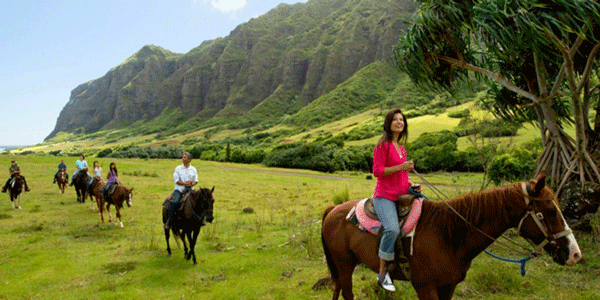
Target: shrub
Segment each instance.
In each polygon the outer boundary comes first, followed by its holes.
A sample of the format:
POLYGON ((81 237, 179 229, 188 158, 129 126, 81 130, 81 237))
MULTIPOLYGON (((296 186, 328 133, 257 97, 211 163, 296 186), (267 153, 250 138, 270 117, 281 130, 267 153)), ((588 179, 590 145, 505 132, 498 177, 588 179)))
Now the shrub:
POLYGON ((488 173, 491 180, 497 185, 501 184, 503 182, 511 182, 526 179, 533 177, 537 164, 538 154, 525 148, 516 148, 507 153, 504 153, 498 156, 493 160, 488 173))
POLYGON ((462 118, 469 117, 470 115, 470 111, 469 109, 465 109, 465 110, 450 112, 448 113, 448 117, 453 118, 462 118))
POLYGON ((114 151, 110 148, 105 148, 107 149, 104 149, 98 152, 97 157, 101 157, 100 158, 108 156, 109 154, 113 152, 114 151))

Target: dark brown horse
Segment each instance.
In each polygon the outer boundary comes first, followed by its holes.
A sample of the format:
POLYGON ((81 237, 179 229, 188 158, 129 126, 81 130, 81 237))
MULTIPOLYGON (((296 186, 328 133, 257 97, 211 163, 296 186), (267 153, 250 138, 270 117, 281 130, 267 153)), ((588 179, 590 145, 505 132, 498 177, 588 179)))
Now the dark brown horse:
MULTIPOLYGON (((447 203, 425 200, 422 207, 422 214, 415 231, 413 256, 409 256, 412 286, 416 291, 419 299, 444 300, 451 299, 457 285, 464 280, 473 259, 488 247, 509 228, 518 228, 519 234, 540 251, 542 247, 559 264, 573 265, 581 259, 580 249, 560 210, 555 193, 545 185, 544 174, 535 179, 485 191, 463 195, 451 200, 447 203), (460 218, 458 214, 462 215, 469 223, 460 218), (457 211, 450 210, 448 204, 457 211)), ((357 201, 353 201, 326 209, 323 217, 322 230, 322 242, 328 265, 335 287, 332 299, 338 299, 340 291, 345 299, 353 299, 352 284, 352 273, 357 263, 362 263, 373 271, 378 272, 379 262, 377 237, 367 232, 362 231, 344 218, 357 201)), ((390 271, 390 275, 393 279, 406 280, 400 266, 390 271)))
POLYGON ((21 194, 23 190, 24 182, 23 178, 19 175, 17 174, 10 180, 9 185, 9 189, 10 199, 14 209, 21 209, 20 202, 20 194, 21 194))
MULTIPOLYGON (((177 209, 173 214, 171 222, 171 229, 173 234, 180 237, 184 245, 184 254, 187 260, 193 258, 194 265, 198 265, 195 254, 195 246, 200 229, 207 222, 212 223, 213 219, 213 215, 214 197, 213 199, 214 186, 212 189, 202 188, 198 190, 191 191, 181 197, 180 202, 183 202, 181 210, 177 209), (188 250, 185 239, 186 235, 189 242, 190 249, 188 250)), ((163 225, 167 219, 169 206, 172 195, 164 201, 162 210, 163 218, 163 225)), ((169 242, 170 234, 170 230, 164 228, 167 246, 167 250, 170 257, 172 254, 169 242)))
POLYGON ((89 169, 85 168, 79 171, 73 178, 73 184, 75 188, 77 195, 77 202, 81 203, 85 202, 87 186, 88 182, 88 170, 89 169))
MULTIPOLYGON (((106 208, 109 218, 109 222, 112 222, 112 217, 110 213, 110 205, 114 205, 116 212, 116 217, 118 220, 120 227, 123 227, 123 223, 121 218, 121 214, 120 212, 123 207, 123 204, 126 203, 128 207, 132 207, 132 194, 133 188, 128 188, 120 184, 114 187, 114 192, 111 193, 107 199, 102 198, 104 204, 106 204, 106 208)), ((103 204, 99 205, 99 212, 103 221, 103 215, 102 217, 103 209, 103 204)))
POLYGON ((61 170, 58 174, 57 176, 57 180, 56 180, 59 190, 61 190, 61 193, 64 194, 65 190, 68 186, 68 175, 66 171, 65 170, 61 170))

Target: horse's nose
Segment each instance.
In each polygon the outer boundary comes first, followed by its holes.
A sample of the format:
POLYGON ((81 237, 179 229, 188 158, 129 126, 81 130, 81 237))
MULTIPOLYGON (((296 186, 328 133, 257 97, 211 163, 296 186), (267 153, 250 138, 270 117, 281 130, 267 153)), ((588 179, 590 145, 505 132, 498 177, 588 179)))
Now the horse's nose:
POLYGON ((570 234, 567 238, 569 241, 569 258, 566 263, 568 265, 574 265, 582 259, 582 254, 578 244, 573 234, 570 234))
POLYGON ((212 223, 213 219, 213 216, 207 216, 207 221, 210 223, 212 223))

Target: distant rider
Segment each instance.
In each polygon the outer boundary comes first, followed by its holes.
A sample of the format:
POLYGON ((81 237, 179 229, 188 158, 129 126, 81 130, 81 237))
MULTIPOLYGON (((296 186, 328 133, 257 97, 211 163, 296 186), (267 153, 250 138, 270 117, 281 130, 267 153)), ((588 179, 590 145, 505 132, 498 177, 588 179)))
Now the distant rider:
POLYGON ((109 199, 109 192, 112 186, 113 185, 118 183, 119 182, 118 171, 115 163, 111 162, 109 166, 109 170, 107 176, 107 184, 103 187, 102 187, 101 191, 103 194, 103 199, 106 201, 110 200, 109 199))
POLYGON ((89 182, 87 186, 87 191, 90 192, 91 192, 91 188, 94 184, 95 185, 96 178, 99 178, 100 181, 102 181, 102 169, 99 165, 99 163, 98 161, 94 161, 93 166, 94 176, 89 182))
MULTIPOLYGON (((56 182, 58 178, 59 173, 62 171, 66 172, 67 168, 66 164, 64 163, 64 159, 61 159, 59 166, 58 164, 58 169, 54 177, 54 179, 53 183, 57 183, 56 182)), ((67 174, 67 182, 68 180, 68 172, 67 174)))
MULTIPOLYGON (((11 166, 9 168, 10 177, 2 188, 2 192, 5 193, 9 186, 10 182, 15 176, 20 175, 21 171, 19 166, 17 164, 16 160, 12 160, 11 162, 11 166)), ((26 182, 25 177, 21 175, 21 177, 23 180, 25 187, 25 191, 28 192, 30 191, 26 182)))
POLYGON ((175 209, 178 205, 180 200, 183 193, 192 190, 194 190, 194 186, 198 183, 197 171, 195 167, 191 166, 192 155, 188 152, 184 152, 182 159, 182 164, 176 167, 173 174, 173 179, 175 183, 175 188, 173 192, 172 200, 169 207, 167 218, 164 225, 165 229, 170 229, 171 225, 170 223, 175 209))

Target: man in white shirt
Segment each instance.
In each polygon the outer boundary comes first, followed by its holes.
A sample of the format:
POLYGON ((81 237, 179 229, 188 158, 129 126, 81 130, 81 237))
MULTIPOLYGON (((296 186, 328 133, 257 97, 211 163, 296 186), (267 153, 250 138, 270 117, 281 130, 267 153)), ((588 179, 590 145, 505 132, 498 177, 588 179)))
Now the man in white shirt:
POLYGON ((187 191, 193 190, 198 181, 197 171, 195 167, 191 166, 192 157, 190 153, 184 151, 182 159, 183 163, 175 168, 173 175, 173 179, 175 183, 175 188, 173 192, 173 196, 170 205, 167 219, 164 225, 166 229, 170 229, 170 223, 175 209, 178 205, 182 194, 187 191))

